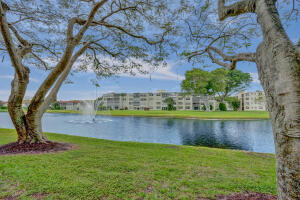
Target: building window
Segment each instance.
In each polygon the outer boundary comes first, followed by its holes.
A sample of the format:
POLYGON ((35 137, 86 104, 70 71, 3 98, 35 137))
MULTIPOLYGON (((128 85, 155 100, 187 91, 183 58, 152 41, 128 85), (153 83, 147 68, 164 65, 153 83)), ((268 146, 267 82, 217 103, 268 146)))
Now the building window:
POLYGON ((158 107, 155 108, 160 109, 162 108, 158 106, 158 107))
POLYGON ((190 106, 185 106, 185 109, 190 109, 190 106))

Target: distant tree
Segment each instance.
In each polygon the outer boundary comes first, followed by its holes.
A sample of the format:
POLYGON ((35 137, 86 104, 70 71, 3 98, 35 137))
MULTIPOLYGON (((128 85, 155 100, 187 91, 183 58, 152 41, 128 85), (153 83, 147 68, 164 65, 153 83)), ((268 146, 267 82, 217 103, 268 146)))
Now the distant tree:
POLYGON ((202 108, 203 111, 206 111, 207 109, 205 105, 203 105, 202 108))
POLYGON ((240 100, 236 97, 229 97, 225 98, 225 101, 229 103, 232 107, 234 111, 238 111, 240 108, 240 100))
POLYGON ((209 107, 211 111, 214 109, 213 105, 210 105, 209 107))
POLYGON ((194 68, 194 69, 185 72, 185 79, 183 80, 181 84, 181 88, 184 92, 188 93, 199 94, 208 94, 209 92, 209 85, 208 85, 211 79, 211 73, 207 71, 198 68, 194 68))
POLYGON ((219 102, 219 110, 222 111, 227 111, 227 107, 225 103, 221 102, 220 104, 219 102))
POLYGON ((62 109, 60 107, 60 106, 59 102, 55 102, 52 104, 53 108, 53 109, 58 110, 62 109))
POLYGON ((171 45, 171 41, 168 40, 167 35, 174 30, 170 28, 174 16, 170 13, 169 1, 145 0, 101 0, 97 1, 91 0, 52 0, 48 1, 26 0, 0 1, 0 53, 8 54, 15 72, 8 104, 8 110, 12 121, 18 134, 17 143, 47 143, 48 139, 42 134, 41 118, 50 104, 56 101, 57 93, 75 65, 77 71, 94 71, 98 77, 107 77, 123 73, 134 74, 138 72, 144 73, 143 62, 155 67, 165 64, 162 59, 167 55, 164 44, 171 45), (30 80, 30 69, 35 67, 47 71, 47 76, 42 82, 32 99, 27 112, 22 109, 22 102, 30 80))
POLYGON ((166 98, 163 100, 163 103, 167 104, 167 110, 171 111, 169 110, 175 110, 175 106, 174 108, 175 103, 174 99, 170 97, 166 98))
POLYGON ((225 98, 231 94, 238 92, 246 88, 253 81, 249 73, 244 73, 239 70, 228 70, 223 68, 219 68, 210 72, 197 68, 195 68, 186 72, 185 76, 185 80, 183 80, 181 86, 182 90, 188 93, 201 94, 209 95, 213 95, 218 102, 223 102, 225 98))

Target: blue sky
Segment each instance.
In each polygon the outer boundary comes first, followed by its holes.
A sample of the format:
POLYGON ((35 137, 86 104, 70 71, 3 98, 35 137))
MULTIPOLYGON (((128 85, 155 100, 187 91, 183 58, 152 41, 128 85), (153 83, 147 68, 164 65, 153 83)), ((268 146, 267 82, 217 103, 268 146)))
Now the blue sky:
MULTIPOLYGON (((132 77, 125 75, 119 77, 115 77, 99 81, 100 87, 96 90, 94 86, 92 85, 90 80, 95 78, 94 74, 89 72, 85 73, 77 73, 70 77, 74 84, 67 84, 63 85, 58 95, 58 100, 87 99, 95 99, 97 94, 98 96, 104 93, 111 92, 154 92, 157 90, 163 89, 167 91, 180 91, 180 83, 184 76, 185 71, 192 69, 194 67, 200 67, 200 65, 189 63, 173 55, 168 61, 168 65, 166 68, 160 69, 152 74, 150 80, 150 75, 144 75, 138 74, 132 77)), ((10 85, 13 75, 13 69, 10 64, 8 56, 5 56, 4 62, 0 63, 1 68, 0 81, 0 99, 5 101, 8 99, 10 92, 10 85)), ((30 82, 26 96, 32 97, 42 81, 46 76, 46 72, 36 69, 31 69, 30 82)), ((257 70, 255 64, 244 62, 240 62, 236 68, 240 70, 251 73, 254 80, 250 87, 247 89, 250 91, 262 89, 257 76, 257 70)), ((294 43, 300 38, 300 23, 295 21, 287 30, 288 34, 294 43)), ((251 51, 255 51, 257 45, 261 39, 257 39, 249 50, 251 51)), ((209 60, 207 60, 208 64, 213 67, 207 69, 211 70, 217 67, 216 65, 212 65, 209 60)))

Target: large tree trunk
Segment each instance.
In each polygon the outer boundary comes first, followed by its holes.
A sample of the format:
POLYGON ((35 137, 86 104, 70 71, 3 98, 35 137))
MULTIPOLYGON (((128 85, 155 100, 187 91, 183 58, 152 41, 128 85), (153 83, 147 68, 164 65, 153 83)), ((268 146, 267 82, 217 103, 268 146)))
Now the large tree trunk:
POLYGON ((30 120, 23 110, 22 103, 25 93, 29 80, 29 68, 23 68, 26 69, 22 73, 22 78, 16 73, 11 85, 11 92, 8 103, 8 110, 9 114, 17 132, 18 137, 17 142, 20 143, 43 143, 47 141, 46 137, 42 133, 41 122, 41 118, 38 117, 38 112, 32 120, 30 120))
POLYGON ((258 20, 262 28, 264 42, 260 44, 257 50, 257 59, 256 61, 260 80, 264 89, 273 129, 276 155, 278 198, 281 200, 300 200, 300 68, 299 51, 289 39, 283 28, 278 15, 274 0, 257 0, 256 11, 258 15, 258 20))
POLYGON ((10 116, 13 123, 17 132, 18 138, 17 142, 21 144, 24 143, 44 143, 48 141, 46 137, 43 135, 42 130, 41 123, 41 119, 38 119, 34 121, 30 121, 21 109, 15 108, 13 106, 9 108, 9 110, 10 116))

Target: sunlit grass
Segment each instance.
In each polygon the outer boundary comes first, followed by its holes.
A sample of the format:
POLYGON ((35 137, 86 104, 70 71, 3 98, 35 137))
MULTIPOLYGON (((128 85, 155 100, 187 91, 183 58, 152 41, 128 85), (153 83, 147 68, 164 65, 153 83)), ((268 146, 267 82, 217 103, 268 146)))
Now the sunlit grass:
MULTIPOLYGON (((133 110, 113 110, 111 111, 98 111, 97 114, 100 115, 124 116, 130 116, 153 117, 165 117, 188 118, 211 119, 268 119, 270 114, 266 111, 228 111, 224 112, 216 111, 212 112, 196 111, 163 111, 158 110, 160 111, 153 110, 155 111, 133 110)), ((50 110, 47 112, 64 113, 81 113, 80 111, 58 110, 60 111, 54 110, 50 110)))
MULTIPOLYGON (((32 195, 41 195, 48 199, 180 199, 196 199, 200 197, 212 197, 218 194, 231 193, 245 191, 252 191, 276 194, 275 175, 275 160, 273 154, 261 154, 232 150, 216 149, 212 148, 168 145, 127 142, 119 142, 71 136, 56 134, 47 134, 48 138, 54 141, 60 141, 72 143, 78 145, 78 149, 56 154, 0 156, 0 199, 15 196, 22 199, 34 199, 32 195)), ((0 145, 14 141, 16 137, 14 130, 0 129, 0 145)))

